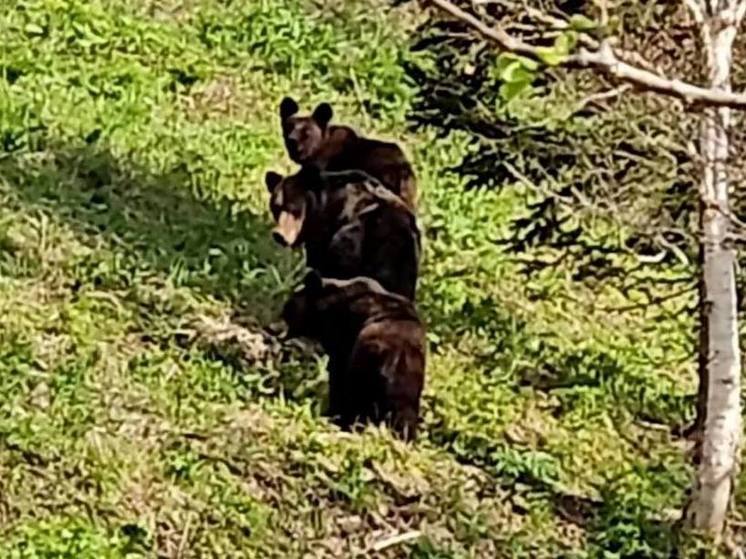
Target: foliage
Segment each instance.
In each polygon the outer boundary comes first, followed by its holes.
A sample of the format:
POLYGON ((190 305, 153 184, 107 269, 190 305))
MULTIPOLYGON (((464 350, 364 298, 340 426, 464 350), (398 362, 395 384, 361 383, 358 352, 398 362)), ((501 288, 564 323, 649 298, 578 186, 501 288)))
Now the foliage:
MULTIPOLYGON (((476 174, 461 158, 493 162, 493 184, 508 183, 509 164, 533 179, 546 169, 560 177, 576 176, 584 157, 611 168, 621 164, 593 132, 604 122, 622 143, 619 115, 569 116, 575 109, 534 99, 533 87, 571 87, 519 59, 495 58, 478 46, 461 83, 480 89, 434 94, 408 72, 443 62, 411 47, 421 13, 411 6, 392 10, 375 0, 334 1, 248 0, 211 1, 13 0, 0 11, 4 42, 0 57, 0 382, 5 404, 0 407, 0 554, 4 557, 362 557, 386 537, 417 528, 422 537, 381 552, 383 557, 657 557, 671 552, 674 529, 666 511, 679 508, 689 474, 674 431, 692 415, 691 317, 672 312, 657 320, 642 308, 611 312, 629 301, 610 289, 592 290, 571 281, 558 266, 527 277, 511 251, 496 241, 529 215, 536 200, 526 189, 463 189, 476 174), (272 245, 261 177, 267 168, 288 169, 277 127, 276 103, 291 91, 308 107, 321 100, 332 100, 340 119, 379 136, 398 138, 414 159, 423 192, 422 221, 426 250, 419 306, 431 332, 422 439, 409 448, 375 428, 357 436, 338 433, 320 414, 324 393, 323 360, 305 348, 283 344, 268 335, 281 302, 301 274, 300 257, 272 245), (432 96, 453 135, 428 128, 406 133, 407 123, 433 117, 422 100, 432 96), (210 338, 224 327, 257 341, 257 356, 229 346, 234 337, 210 338), (473 81, 486 76, 519 85, 509 92, 473 81), (473 144, 474 125, 494 140, 473 144), (465 121, 461 106, 484 117, 465 121)), ((619 231, 605 221, 591 231, 601 247, 619 231)), ((661 188, 676 171, 662 166, 661 188)), ((656 155, 662 148, 651 142, 639 148, 656 155)), ((644 176, 630 164, 629 181, 644 176)))

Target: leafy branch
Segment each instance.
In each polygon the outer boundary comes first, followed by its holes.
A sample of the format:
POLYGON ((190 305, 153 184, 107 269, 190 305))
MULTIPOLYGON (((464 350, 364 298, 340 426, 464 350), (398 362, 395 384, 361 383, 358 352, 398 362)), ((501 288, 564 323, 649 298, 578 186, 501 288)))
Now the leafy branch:
POLYGON ((688 103, 700 103, 712 106, 724 106, 746 110, 746 94, 735 93, 724 90, 706 88, 675 79, 671 79, 661 74, 638 67, 622 60, 617 56, 608 40, 601 42, 598 48, 594 50, 581 46, 576 53, 570 53, 567 42, 555 45, 557 48, 535 46, 513 36, 499 26, 491 26, 447 0, 428 0, 432 4, 473 29, 485 38, 502 48, 525 58, 551 66, 565 66, 596 69, 614 78, 637 86, 646 90, 678 98, 688 103))

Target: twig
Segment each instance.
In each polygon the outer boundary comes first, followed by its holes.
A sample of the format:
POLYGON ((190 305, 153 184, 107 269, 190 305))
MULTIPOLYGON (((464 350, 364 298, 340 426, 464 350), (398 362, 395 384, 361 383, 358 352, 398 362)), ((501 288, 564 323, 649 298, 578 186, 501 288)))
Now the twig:
POLYGON ((652 296, 646 301, 633 303, 623 306, 599 306, 598 309, 609 313, 626 313, 635 310, 647 309, 648 307, 659 306, 663 303, 683 296, 691 293, 695 289, 689 286, 683 289, 666 295, 652 296))
POLYGON ((600 22, 603 27, 607 26, 609 18, 607 5, 605 0, 597 0, 593 2, 599 7, 601 14, 600 18, 600 22))
MULTIPOLYGON (((689 103, 697 102, 712 106, 719 106, 746 109, 746 95, 722 90, 709 89, 678 80, 668 78, 650 71, 634 66, 619 59, 608 42, 603 42, 598 50, 592 51, 582 47, 577 54, 567 56, 561 61, 561 65, 597 69, 604 73, 647 90, 678 98, 689 103)), ((538 48, 512 36, 500 27, 491 27, 447 0, 428 0, 433 4, 474 29, 487 39, 497 44, 504 49, 537 61, 543 62, 538 48)))
POLYGON ((626 83, 624 84, 609 90, 598 93, 594 93, 583 99, 578 104, 578 109, 581 109, 591 103, 598 103, 607 99, 611 99, 613 97, 617 97, 633 88, 630 84, 626 83))
POLYGON ((704 11, 702 6, 700 0, 682 0, 691 13, 694 18, 696 23, 701 24, 704 22, 704 11))
POLYGON ((366 108, 365 103, 365 99, 358 80, 357 79, 354 70, 350 66, 350 78, 352 82, 354 91, 363 116, 364 121, 366 128, 371 128, 371 121, 370 116, 366 108))
POLYGON ((735 543, 731 537, 724 538, 723 545, 728 551, 734 559, 744 559, 746 556, 743 549, 739 547, 739 545, 735 543))
POLYGON ((182 559, 183 555, 186 544, 188 540, 188 535, 192 518, 191 513, 187 517, 186 521, 182 535, 176 555, 177 559, 182 559))
POLYGON ((398 545, 417 538, 421 537, 421 531, 413 530, 380 540, 372 546, 373 551, 380 551, 387 548, 398 545))

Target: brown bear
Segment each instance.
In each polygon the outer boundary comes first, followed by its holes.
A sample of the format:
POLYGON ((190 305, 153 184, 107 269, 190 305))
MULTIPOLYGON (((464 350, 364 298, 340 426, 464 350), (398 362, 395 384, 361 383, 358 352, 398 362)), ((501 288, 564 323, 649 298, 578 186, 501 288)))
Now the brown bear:
POLYGON ((336 419, 342 428, 348 429, 358 421, 386 422, 395 433, 407 440, 415 439, 419 415, 420 399, 424 382, 426 355, 425 329, 412 302, 386 290, 375 280, 363 277, 341 280, 323 278, 314 270, 306 275, 302 287, 293 294, 283 308, 282 317, 288 327, 288 337, 304 336, 319 342, 329 357, 329 414, 336 419))
POLYGON ((303 167, 297 174, 285 177, 270 171, 265 176, 265 182, 270 194, 270 209, 276 222, 273 236, 278 243, 289 247, 305 246, 307 267, 316 269, 326 277, 344 279, 359 276, 375 278, 385 289, 414 300, 419 264, 421 238, 415 216, 399 197, 382 187, 378 181, 360 171, 322 172, 315 167, 303 167))
POLYGON ((416 206, 417 188, 415 175, 411 165, 400 147, 394 143, 361 137, 350 126, 328 125, 333 116, 333 110, 328 103, 320 103, 310 115, 298 115, 299 107, 295 100, 286 96, 280 103, 280 113, 283 136, 286 148, 291 159, 302 165, 313 165, 326 171, 362 170, 380 181, 384 186, 403 199, 406 205, 414 211, 416 206))

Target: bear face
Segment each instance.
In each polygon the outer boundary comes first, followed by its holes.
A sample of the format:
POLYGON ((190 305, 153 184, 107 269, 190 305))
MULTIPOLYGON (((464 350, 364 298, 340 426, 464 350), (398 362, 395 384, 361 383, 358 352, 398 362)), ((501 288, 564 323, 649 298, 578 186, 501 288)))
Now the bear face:
POLYGON ((312 195, 318 190, 321 180, 319 173, 309 169, 302 169, 300 173, 286 177, 271 171, 265 174, 265 184, 270 194, 270 211, 276 224, 272 232, 273 239, 283 246, 294 248, 303 243, 307 227, 309 206, 312 206, 312 195))
POLYGON ((420 399, 424 382, 426 352, 425 331, 412 303, 404 298, 389 292, 371 278, 358 277, 347 280, 324 279, 314 270, 307 274, 302 287, 293 294, 283 308, 282 316, 288 327, 288 336, 303 336, 319 341, 329 356, 329 412, 344 429, 360 421, 386 422, 398 435, 407 440, 415 438, 419 414, 420 399))
POLYGON ((302 165, 312 162, 319 154, 324 146, 329 122, 333 116, 333 110, 328 103, 320 103, 310 115, 298 115, 299 106, 291 97, 285 97, 280 104, 280 115, 284 142, 289 155, 293 161, 302 165))
POLYGON ((296 290, 284 305, 281 313, 281 317, 288 327, 287 337, 310 337, 314 331, 314 324, 319 323, 318 308, 318 302, 323 286, 321 278, 318 274, 308 274, 304 279, 302 289, 296 290))

